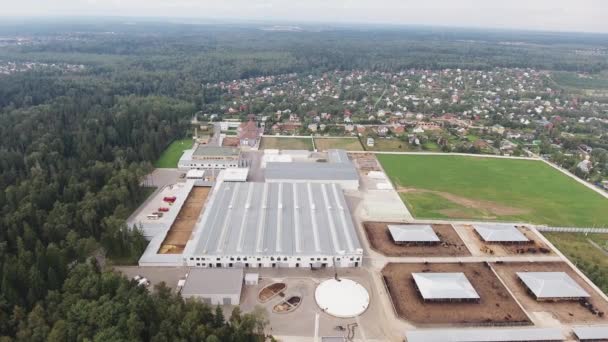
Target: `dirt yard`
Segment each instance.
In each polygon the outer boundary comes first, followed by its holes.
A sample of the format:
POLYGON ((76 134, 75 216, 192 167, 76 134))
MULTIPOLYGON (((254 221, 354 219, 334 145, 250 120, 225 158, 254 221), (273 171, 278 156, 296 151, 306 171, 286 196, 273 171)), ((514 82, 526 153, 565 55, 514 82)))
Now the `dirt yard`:
POLYGON ((565 263, 560 262, 552 263, 539 263, 515 263, 493 264, 494 269, 524 308, 527 312, 545 312, 549 313, 562 323, 575 323, 580 324, 589 323, 606 322, 606 316, 602 317, 595 315, 588 309, 582 305, 578 301, 540 302, 535 300, 527 291, 526 287, 520 282, 515 272, 535 271, 533 272, 565 272, 573 278, 585 291, 591 295, 588 301, 598 310, 608 314, 608 303, 598 294, 580 277, 565 263))
POLYGON ((190 237, 195 224, 203 209, 206 200, 209 194, 211 187, 193 187, 191 191, 166 236, 160 248, 159 252, 162 254, 178 254, 182 253, 190 237))
POLYGON ((392 300, 398 315, 402 318, 419 326, 426 326, 438 324, 479 325, 513 325, 530 324, 529 319, 489 267, 483 263, 466 263, 462 264, 454 263, 409 264, 389 263, 382 271, 392 300), (411 272, 464 272, 481 299, 479 303, 425 303, 417 291, 411 272))
POLYGON ((381 169, 376 158, 374 154, 368 153, 352 153, 348 155, 362 172, 377 171, 381 171, 381 169))
POLYGON ((460 225, 460 231, 464 239, 469 242, 469 247, 471 250, 475 249, 476 251, 472 254, 501 256, 522 254, 529 255, 554 255, 553 251, 532 231, 527 227, 521 226, 517 228, 532 242, 524 244, 511 244, 487 243, 480 238, 471 225, 460 225), (479 250, 479 254, 475 252, 479 250))
POLYGON ((445 224, 440 224, 432 225, 433 229, 441 241, 440 244, 434 245, 398 245, 393 242, 388 229, 388 224, 392 224, 385 222, 363 222, 367 238, 373 249, 387 256, 394 256, 401 257, 408 256, 412 257, 427 256, 467 256, 471 255, 465 245, 451 225, 445 224))

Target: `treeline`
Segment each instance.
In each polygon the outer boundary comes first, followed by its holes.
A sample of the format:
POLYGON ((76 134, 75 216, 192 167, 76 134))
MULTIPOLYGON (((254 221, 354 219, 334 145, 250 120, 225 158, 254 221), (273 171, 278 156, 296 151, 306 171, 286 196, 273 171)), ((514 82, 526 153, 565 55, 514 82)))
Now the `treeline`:
POLYGON ((115 89, 128 86, 89 79, 74 81, 68 76, 58 76, 53 80, 39 82, 29 73, 7 77, 24 88, 2 97, 5 105, 0 112, 0 235, 0 335, 5 340, 33 341, 122 340, 147 340, 172 341, 187 336, 195 336, 194 340, 229 341, 235 336, 242 336, 238 341, 256 340, 251 329, 239 335, 232 325, 215 320, 214 325, 205 320, 213 315, 205 314, 209 309, 201 305, 183 303, 179 298, 164 293, 152 295, 114 274, 100 272, 85 262, 92 258, 94 264, 105 255, 113 260, 136 262, 147 243, 139 232, 128 229, 123 222, 147 192, 139 186, 142 177, 151 170, 150 161, 155 160, 169 142, 182 135, 195 108, 191 102, 160 96, 113 96, 115 89), (28 97, 40 99, 35 106, 28 97), (189 326, 182 326, 187 318, 189 326))

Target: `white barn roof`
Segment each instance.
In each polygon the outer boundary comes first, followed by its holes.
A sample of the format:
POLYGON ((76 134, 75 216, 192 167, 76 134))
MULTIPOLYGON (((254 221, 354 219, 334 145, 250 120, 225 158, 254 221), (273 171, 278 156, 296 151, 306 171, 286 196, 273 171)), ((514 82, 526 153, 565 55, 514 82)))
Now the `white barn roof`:
POLYGON ((193 240, 187 245, 183 256, 200 255, 275 255, 290 256, 361 254, 361 248, 351 214, 340 186, 336 184, 302 183, 291 183, 223 182, 214 191, 197 226, 193 240))
POLYGON ((560 328, 467 328, 465 329, 449 329, 413 330, 406 333, 407 342, 497 342, 534 341, 563 341, 564 339, 560 328))
POLYGON ((573 331, 576 336, 580 341, 591 340, 608 340, 608 325, 599 325, 597 326, 577 326, 573 327, 573 331))
POLYGON ((388 228, 392 237, 395 242, 439 242, 440 240, 434 231, 431 225, 388 225, 388 228))
POLYGON ((484 241, 489 242, 526 242, 530 240, 527 237, 513 225, 505 224, 477 224, 473 226, 477 233, 481 236, 484 241))
POLYGON ((227 168, 221 172, 223 181, 232 182, 245 182, 247 179, 249 171, 249 168, 227 168))
POLYGON ((479 299, 480 297, 467 278, 464 273, 411 273, 420 293, 424 299, 433 300, 466 299, 479 299))
POLYGON ((517 272, 516 274, 534 295, 538 298, 570 298, 589 297, 588 293, 572 279, 569 275, 564 272, 517 272))

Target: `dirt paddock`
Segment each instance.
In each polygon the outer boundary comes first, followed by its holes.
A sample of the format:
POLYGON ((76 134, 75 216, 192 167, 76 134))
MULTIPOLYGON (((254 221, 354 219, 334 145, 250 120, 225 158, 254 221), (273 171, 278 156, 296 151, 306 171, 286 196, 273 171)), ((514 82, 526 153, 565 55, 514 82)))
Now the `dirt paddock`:
POLYGON ((160 248, 159 252, 162 254, 177 254, 182 253, 190 237, 197 220, 201 213, 211 188, 209 187, 193 187, 170 229, 169 230, 160 248))
POLYGON ((396 256, 401 257, 410 256, 414 257, 421 256, 467 256, 471 255, 467 248, 452 226, 448 224, 436 224, 431 226, 440 239, 441 243, 434 245, 418 245, 414 244, 404 245, 399 245, 394 243, 390 235, 388 228, 389 222, 365 222, 363 223, 368 241, 373 249, 387 256, 396 256))
POLYGON ((430 326, 438 324, 481 325, 525 325, 530 324, 529 319, 489 267, 484 263, 433 263, 429 264, 389 263, 382 271, 392 301, 399 316, 404 319, 419 326, 430 326), (429 303, 423 301, 417 290, 411 274, 417 272, 463 272, 479 295, 481 300, 477 303, 457 302, 429 303))
POLYGON ((596 292, 580 277, 576 273, 568 264, 562 262, 548 263, 532 262, 530 263, 515 263, 493 264, 494 269, 524 308, 527 312, 548 312, 561 322, 566 323, 589 323, 606 322, 608 319, 605 315, 603 318, 593 314, 590 310, 582 305, 577 301, 560 301, 556 302, 540 301, 535 300, 528 292, 526 287, 519 280, 515 272, 565 272, 581 286, 591 296, 588 300, 594 307, 608 315, 608 303, 596 292))

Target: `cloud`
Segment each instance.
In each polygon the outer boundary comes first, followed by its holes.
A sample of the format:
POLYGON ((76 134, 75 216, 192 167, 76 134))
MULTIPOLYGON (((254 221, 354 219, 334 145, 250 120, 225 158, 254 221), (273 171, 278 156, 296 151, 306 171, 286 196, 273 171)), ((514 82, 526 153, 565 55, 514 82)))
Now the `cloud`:
POLYGON ((455 26, 489 27, 554 30, 563 31, 591 31, 608 32, 608 1, 600 0, 462 0, 458 1, 450 0, 306 0, 302 1, 292 0, 161 0, 23 0, 19 1, 2 0, 3 4, 3 15, 85 16, 132 16, 141 17, 152 16, 221 19, 244 19, 289 21, 293 22, 310 21, 337 23, 353 22, 455 26))

